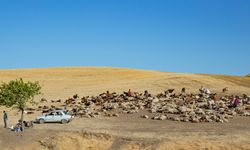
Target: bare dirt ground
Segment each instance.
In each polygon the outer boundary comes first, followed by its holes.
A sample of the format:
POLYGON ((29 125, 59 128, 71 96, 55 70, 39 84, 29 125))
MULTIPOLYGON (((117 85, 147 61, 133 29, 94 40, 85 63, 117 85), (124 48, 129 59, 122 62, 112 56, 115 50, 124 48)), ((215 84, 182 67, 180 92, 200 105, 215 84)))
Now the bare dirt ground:
MULTIPOLYGON (((152 115, 143 110, 140 113, 129 115, 122 115, 112 118, 105 117, 95 118, 77 118, 70 123, 65 125, 59 124, 36 124, 33 129, 29 129, 22 133, 15 133, 3 128, 1 123, 0 130, 0 150, 10 150, 14 149, 19 150, 36 150, 59 149, 57 150, 106 149, 115 150, 122 149, 160 149, 158 150, 172 149, 250 149, 250 117, 237 117, 233 119, 228 123, 201 123, 197 124, 180 122, 175 122, 167 120, 161 121, 139 118, 143 114, 152 115)), ((207 87, 214 92, 221 93, 221 89, 225 87, 229 87, 229 94, 245 93, 250 95, 250 78, 244 77, 237 77, 217 75, 207 75, 185 74, 167 73, 152 71, 143 71, 127 69, 107 68, 58 68, 56 69, 36 69, 14 70, 4 70, 0 71, 0 80, 6 82, 21 77, 26 80, 39 81, 43 87, 43 94, 35 98, 37 101, 42 97, 49 99, 65 99, 77 93, 81 96, 94 95, 107 91, 107 90, 119 92, 126 91, 130 89, 141 92, 146 89, 153 94, 159 93, 169 88, 174 88, 179 91, 182 87, 186 87, 187 92, 196 92, 202 85, 207 87)), ((3 109, 8 111, 10 120, 8 125, 14 125, 21 115, 15 110, 0 107, 1 113, 3 109)), ((33 115, 25 116, 25 120, 31 120, 41 113, 37 113, 33 115)), ((1 117, 0 122, 3 122, 1 117)))
POLYGON ((168 121, 167 120, 161 121, 156 121, 149 119, 144 119, 140 118, 140 114, 127 115, 123 115, 118 118, 109 118, 105 117, 90 119, 85 118, 77 119, 70 123, 65 125, 59 124, 47 124, 37 125, 32 129, 28 129, 23 133, 16 133, 3 129, 0 130, 1 136, 1 146, 5 149, 40 149, 53 149, 53 143, 57 149, 250 149, 250 125, 250 118, 244 117, 239 117, 232 120, 228 123, 221 124, 219 123, 202 123, 198 124, 168 121), (83 136, 87 133, 92 133, 94 136, 83 136), (96 145, 102 145, 106 146, 96 147, 96 145), (100 132, 105 136, 99 136, 100 132), (68 144, 64 144, 67 140, 68 144), (81 145, 80 143, 86 143, 81 145))

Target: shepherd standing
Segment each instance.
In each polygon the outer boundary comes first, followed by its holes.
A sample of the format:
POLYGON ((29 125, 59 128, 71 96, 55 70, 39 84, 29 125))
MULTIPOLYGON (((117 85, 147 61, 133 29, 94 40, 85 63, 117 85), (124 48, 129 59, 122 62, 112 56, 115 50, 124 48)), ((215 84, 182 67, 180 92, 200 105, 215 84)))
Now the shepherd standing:
POLYGON ((3 114, 4 124, 4 128, 7 128, 7 124, 8 116, 6 112, 4 111, 3 110, 4 116, 3 114))

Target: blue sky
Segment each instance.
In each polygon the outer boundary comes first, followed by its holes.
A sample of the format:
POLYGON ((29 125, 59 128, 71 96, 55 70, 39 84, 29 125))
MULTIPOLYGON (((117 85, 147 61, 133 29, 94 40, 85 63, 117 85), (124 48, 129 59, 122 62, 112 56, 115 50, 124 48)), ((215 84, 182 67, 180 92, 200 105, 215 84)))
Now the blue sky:
POLYGON ((34 68, 66 66, 104 66, 121 67, 163 71, 172 72, 244 75, 250 72, 250 0, 244 0, 145 0, 78 0, 73 1, 65 0, 21 0, 0 0, 0 69, 27 68, 34 68))

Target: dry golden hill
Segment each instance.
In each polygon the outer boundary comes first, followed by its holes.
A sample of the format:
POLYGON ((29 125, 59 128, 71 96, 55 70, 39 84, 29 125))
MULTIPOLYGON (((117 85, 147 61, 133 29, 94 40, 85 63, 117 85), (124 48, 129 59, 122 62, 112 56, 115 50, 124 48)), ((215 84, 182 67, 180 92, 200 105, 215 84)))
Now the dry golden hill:
POLYGON ((250 77, 215 75, 187 74, 170 73, 155 71, 147 71, 121 68, 89 67, 79 67, 77 68, 59 68, 37 69, 28 69, 6 70, 0 70, 0 81, 6 82, 18 78, 23 78, 24 80, 39 81, 42 86, 43 97, 50 98, 67 98, 77 93, 81 96, 84 95, 95 95, 107 91, 107 90, 119 92, 126 91, 131 88, 134 91, 142 91, 146 89, 153 93, 158 93, 170 88, 174 88, 178 91, 185 86, 188 92, 197 92, 197 89, 203 86, 209 88, 213 92, 221 92, 222 88, 229 87, 229 92, 234 93, 243 93, 250 94, 250 77))
MULTIPOLYGON (((222 124, 216 123, 204 123, 196 124, 180 122, 176 122, 168 120, 162 121, 141 118, 141 115, 153 115, 146 111, 142 111, 134 114, 122 114, 118 117, 80 118, 76 118, 68 124, 35 124, 34 128, 28 129, 22 133, 15 133, 3 128, 2 117, 0 119, 0 149, 7 150, 48 150, 52 149, 65 150, 87 150, 85 149, 100 150, 107 149, 111 150, 160 149, 185 149, 189 150, 200 149, 214 150, 235 149, 249 149, 250 145, 249 141, 250 135, 250 118, 239 116, 227 123, 222 124)), ((24 80, 39 81, 42 86, 42 90, 43 94, 36 98, 37 100, 42 97, 49 99, 68 98, 77 93, 81 96, 99 94, 107 90, 119 92, 130 90, 142 92, 147 89, 150 92, 154 94, 162 92, 169 88, 175 88, 178 93, 182 87, 186 87, 187 92, 198 92, 198 88, 202 86, 209 88, 213 92, 221 93, 222 88, 229 87, 229 94, 250 94, 250 77, 241 77, 217 75, 183 74, 159 72, 157 71, 146 71, 130 69, 82 67, 83 68, 60 68, 36 69, 0 70, 0 81, 6 82, 18 78, 23 78, 24 80)), ((15 109, 8 109, 1 106, 0 111, 7 110, 9 116, 8 125, 15 125, 20 116, 20 112, 15 109)), ((25 120, 33 120, 42 113, 37 111, 32 115, 25 115, 25 120)), ((39 103, 39 105, 51 105, 50 101, 47 103, 39 103)))

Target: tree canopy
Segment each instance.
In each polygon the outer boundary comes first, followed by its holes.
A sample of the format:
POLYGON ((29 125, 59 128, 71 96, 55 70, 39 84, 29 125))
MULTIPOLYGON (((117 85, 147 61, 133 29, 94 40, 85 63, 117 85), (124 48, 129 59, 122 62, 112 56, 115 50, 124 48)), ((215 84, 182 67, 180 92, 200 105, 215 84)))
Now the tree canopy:
POLYGON ((39 83, 37 82, 33 82, 35 83, 28 81, 29 82, 24 82, 22 78, 14 80, 13 80, 8 83, 2 83, 0 87, 0 105, 3 105, 7 107, 16 107, 21 110, 24 110, 27 104, 27 102, 34 103, 33 99, 35 95, 41 94, 40 93, 41 87, 39 83))

